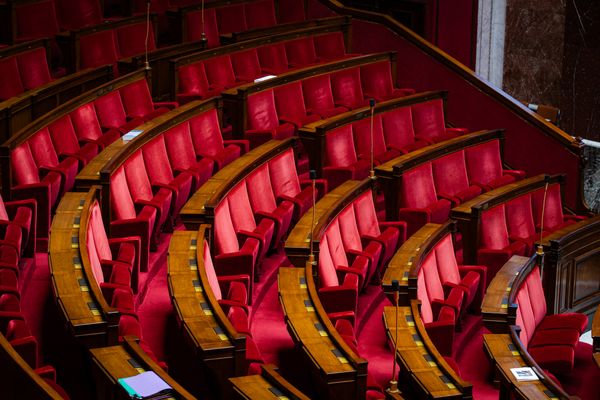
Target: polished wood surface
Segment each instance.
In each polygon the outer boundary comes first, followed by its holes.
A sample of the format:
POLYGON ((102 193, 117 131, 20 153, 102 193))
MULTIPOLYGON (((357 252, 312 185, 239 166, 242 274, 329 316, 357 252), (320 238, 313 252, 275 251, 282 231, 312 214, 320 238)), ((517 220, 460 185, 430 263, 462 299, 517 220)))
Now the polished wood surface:
POLYGON ((600 306, 599 304, 594 315, 593 321, 592 324, 592 331, 593 345, 594 353, 600 353, 600 306))
POLYGON ((118 345, 106 347, 90 349, 92 361, 93 374, 96 385, 96 394, 98 399, 120 399, 125 400, 130 398, 126 392, 118 382, 118 379, 134 376, 147 371, 152 371, 158 375, 162 380, 172 387, 175 399, 195 399, 195 397, 187 391, 173 379, 155 362, 144 352, 137 342, 136 338, 130 337, 125 337, 123 342, 118 345))
POLYGON ((406 391, 410 391, 420 398, 437 398, 460 399, 472 397, 472 385, 460 378, 439 353, 427 335, 418 311, 418 300, 411 300, 410 305, 399 307, 385 306, 383 316, 383 320, 388 337, 392 345, 398 345, 396 356, 399 366, 399 375, 398 382, 405 387, 406 391))
POLYGON ((232 399, 251 399, 255 400, 262 399, 266 400, 271 399, 276 400, 284 398, 292 400, 308 400, 310 399, 294 387, 279 374, 276 367, 272 365, 263 365, 261 368, 261 375, 251 375, 229 378, 232 385, 233 391, 232 399))
POLYGON ((286 323, 293 340, 305 352, 310 373, 317 388, 322 398, 357 398, 364 398, 366 387, 367 361, 361 358, 350 349, 336 331, 326 314, 319 300, 312 274, 312 267, 308 262, 306 268, 280 268, 278 278, 279 297, 285 316, 286 323))
POLYGON ((510 325, 515 324, 516 314, 516 305, 509 302, 509 298, 516 279, 523 271, 527 266, 530 258, 514 255, 497 273, 490 283, 483 299, 481 308, 484 325, 491 331, 495 333, 505 333, 510 325))

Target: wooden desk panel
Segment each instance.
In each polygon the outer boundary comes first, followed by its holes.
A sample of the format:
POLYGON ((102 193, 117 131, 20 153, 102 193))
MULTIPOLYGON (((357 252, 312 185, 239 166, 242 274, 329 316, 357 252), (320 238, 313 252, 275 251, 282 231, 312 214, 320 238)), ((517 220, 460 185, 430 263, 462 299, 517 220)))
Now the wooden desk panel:
MULTIPOLYGON (((592 323, 592 331, 593 345, 594 353, 600 353, 600 306, 599 304, 595 312, 592 323)), ((599 354, 595 354, 596 357, 599 354)))
POLYGON ((75 181, 75 189, 83 191, 88 190, 93 185, 97 185, 101 183, 100 178, 100 172, 104 167, 121 149, 127 145, 130 141, 126 140, 121 137, 102 150, 85 166, 81 170, 77 175, 75 181))
POLYGON ((276 367, 269 365, 265 365, 261 367, 261 375, 253 375, 231 378, 228 380, 231 382, 233 390, 233 398, 238 399, 260 399, 269 400, 267 399, 280 400, 286 398, 292 400, 309 400, 309 398, 295 388, 278 373, 276 367))

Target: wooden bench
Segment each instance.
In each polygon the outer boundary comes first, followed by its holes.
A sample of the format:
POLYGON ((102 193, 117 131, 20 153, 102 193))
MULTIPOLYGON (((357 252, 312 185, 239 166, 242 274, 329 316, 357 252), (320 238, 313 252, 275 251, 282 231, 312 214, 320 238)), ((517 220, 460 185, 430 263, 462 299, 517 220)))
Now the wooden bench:
POLYGON ((232 388, 233 393, 231 398, 236 399, 244 399, 248 400, 253 399, 271 399, 275 400, 284 398, 292 400, 308 400, 310 399, 294 387, 279 374, 276 367, 272 365, 265 365, 261 367, 261 375, 251 375, 229 378, 232 388))
POLYGON ((322 307, 313 278, 313 265, 307 262, 305 268, 280 268, 278 278, 279 297, 285 316, 287 326, 292 338, 305 354, 311 376, 321 398, 358 399, 364 398, 366 390, 367 366, 367 361, 361 358, 352 351, 337 332, 322 307))

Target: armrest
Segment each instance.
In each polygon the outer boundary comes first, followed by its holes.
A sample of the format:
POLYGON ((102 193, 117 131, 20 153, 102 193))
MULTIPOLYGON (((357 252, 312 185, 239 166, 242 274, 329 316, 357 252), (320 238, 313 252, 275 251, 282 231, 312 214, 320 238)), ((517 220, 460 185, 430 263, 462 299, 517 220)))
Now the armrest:
POLYGON ((36 367, 35 371, 39 376, 45 379, 49 380, 53 382, 56 382, 56 370, 51 366, 48 365, 37 368, 36 367))
POLYGON ((249 145, 250 147, 249 141, 244 139, 239 139, 241 140, 224 140, 224 145, 237 145, 241 150, 241 156, 249 151, 249 145))
POLYGON ((452 345, 454 340, 455 330, 455 321, 454 311, 448 307, 443 307, 440 313, 440 320, 429 323, 425 323, 424 325, 430 338, 435 345, 438 351, 443 355, 452 355, 452 345))
POLYGON ((469 130, 466 128, 449 127, 445 129, 447 133, 451 133, 455 134, 459 136, 469 133, 469 130))
POLYGON ((568 214, 564 214, 563 216, 564 220, 573 221, 577 222, 580 221, 586 220, 587 218, 586 216, 574 215, 568 214))
POLYGON ((155 109, 157 108, 164 107, 169 109, 170 110, 171 110, 180 106, 178 102, 153 102, 153 105, 155 109))
POLYGON ((216 269, 219 276, 244 275, 248 275, 253 281, 254 273, 254 266, 260 247, 260 241, 254 238, 248 238, 245 242, 243 246, 238 252, 221 254, 215 256, 215 262, 219 268, 216 269))
MULTIPOLYGON (((318 193, 317 198, 317 199, 320 197, 319 194, 322 196, 327 193, 327 189, 328 185, 326 179, 321 178, 315 180, 315 189, 316 187, 318 193)), ((310 180, 300 180, 300 185, 303 190, 307 187, 312 187, 312 181, 310 180)))
POLYGON ((37 355, 38 351, 38 345, 37 341, 34 336, 28 336, 21 338, 15 339, 10 341, 11 345, 14 349, 27 363, 32 369, 36 368, 38 363, 38 359, 37 355))
POLYGON ((243 309, 246 313, 247 314, 249 314, 249 309, 247 305, 236 301, 227 300, 225 299, 220 299, 222 300, 218 300, 218 302, 225 314, 227 314, 230 308, 233 307, 239 307, 243 309))
POLYGON ((461 203, 461 201, 460 199, 456 197, 445 193, 439 192, 437 194, 438 198, 447 200, 451 202, 452 203, 452 207, 455 207, 461 203))
POLYGON ((523 179, 526 175, 526 173, 524 171, 520 170, 511 170, 503 169, 503 173, 506 174, 510 175, 514 177, 518 180, 523 179))
POLYGON ((89 143, 97 146, 101 149, 105 148, 104 147, 101 141, 97 139, 85 138, 78 138, 78 140, 80 147, 83 147, 84 145, 89 143))
POLYGON ((319 289, 319 298, 320 298, 326 313, 349 312, 356 314, 356 307, 358 295, 358 288, 352 288, 344 286, 338 286, 319 289))

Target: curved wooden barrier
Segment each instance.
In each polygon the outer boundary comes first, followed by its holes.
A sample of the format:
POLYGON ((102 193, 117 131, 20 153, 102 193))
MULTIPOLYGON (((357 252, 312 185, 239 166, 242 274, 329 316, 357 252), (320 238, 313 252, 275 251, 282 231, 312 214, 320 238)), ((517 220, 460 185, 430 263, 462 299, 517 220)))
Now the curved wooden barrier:
POLYGON ((272 365, 265 365, 261 367, 261 375, 250 375, 239 377, 229 378, 233 388, 232 398, 248 400, 253 399, 271 399, 275 400, 284 398, 292 400, 309 400, 309 398, 292 386, 277 372, 277 368, 272 365))

